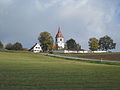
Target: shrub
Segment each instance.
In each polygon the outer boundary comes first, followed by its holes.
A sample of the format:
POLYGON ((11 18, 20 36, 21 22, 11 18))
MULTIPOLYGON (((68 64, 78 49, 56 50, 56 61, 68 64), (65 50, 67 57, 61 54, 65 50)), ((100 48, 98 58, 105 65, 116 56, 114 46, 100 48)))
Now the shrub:
POLYGON ((22 50, 22 44, 18 42, 17 42, 14 44, 8 43, 5 48, 8 50, 22 50))
POLYGON ((16 42, 12 47, 13 50, 21 50, 22 48, 22 44, 18 42, 16 42))
POLYGON ((5 49, 9 50, 13 50, 13 47, 12 49, 13 45, 14 44, 8 43, 5 47, 5 49))
POLYGON ((1 41, 0 42, 0 49, 4 48, 3 47, 3 45, 1 41))

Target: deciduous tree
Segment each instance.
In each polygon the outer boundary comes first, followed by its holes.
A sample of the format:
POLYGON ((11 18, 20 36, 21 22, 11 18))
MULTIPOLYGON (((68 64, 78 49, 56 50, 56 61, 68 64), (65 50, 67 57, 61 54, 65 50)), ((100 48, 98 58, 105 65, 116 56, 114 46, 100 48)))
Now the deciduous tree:
POLYGON ((69 39, 66 43, 67 49, 70 50, 77 50, 77 51, 81 49, 81 46, 79 44, 78 45, 74 39, 69 39))
POLYGON ((12 50, 13 44, 9 43, 5 46, 5 49, 10 50, 12 50))
POLYGON ((110 37, 106 35, 106 36, 100 38, 99 43, 101 51, 102 50, 106 50, 107 51, 108 50, 115 49, 116 45, 117 44, 112 41, 114 40, 110 38, 112 37, 110 37))
POLYGON ((22 50, 23 47, 21 43, 17 42, 12 46, 13 51, 14 50, 22 50))
POLYGON ((43 51, 53 50, 52 49, 54 40, 53 42, 53 38, 49 32, 41 32, 39 37, 38 38, 38 39, 41 44, 43 51))
POLYGON ((23 47, 21 43, 17 42, 14 44, 8 43, 5 48, 8 50, 22 50, 23 47))
POLYGON ((3 45, 1 41, 0 42, 0 49, 4 48, 3 47, 3 45))
POLYGON ((95 38, 90 38, 88 44, 89 42, 89 48, 91 51, 95 51, 99 49, 99 41, 95 38))

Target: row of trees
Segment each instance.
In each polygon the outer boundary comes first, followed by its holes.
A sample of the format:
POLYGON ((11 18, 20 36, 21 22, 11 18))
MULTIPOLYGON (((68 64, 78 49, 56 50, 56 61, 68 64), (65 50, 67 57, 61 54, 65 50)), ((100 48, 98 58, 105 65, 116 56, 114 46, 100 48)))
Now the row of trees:
POLYGON ((113 49, 115 49, 116 45, 117 44, 112 41, 114 40, 110 38, 112 37, 110 37, 106 35, 106 36, 100 38, 99 40, 95 38, 90 38, 88 44, 89 42, 89 48, 91 51, 95 51, 100 50, 105 51, 113 49))
MULTIPOLYGON (((43 51, 53 50, 57 49, 57 46, 54 45, 54 41, 53 38, 49 32, 41 32, 39 37, 38 38, 38 39, 41 44, 43 51)), ((65 49, 72 50, 80 50, 81 48, 82 47, 78 44, 76 42, 74 39, 71 39, 67 41, 65 47, 65 49)))
POLYGON ((5 49, 10 50, 22 50, 23 47, 21 43, 17 42, 13 44, 9 43, 6 45, 5 49))
MULTIPOLYGON (((106 51, 108 50, 115 49, 116 45, 111 38, 112 37, 110 37, 106 35, 106 36, 100 38, 99 40, 95 38, 90 38, 88 44, 89 42, 89 49, 92 51, 102 50, 106 50, 106 51)), ((53 50, 54 48, 54 50, 57 49, 55 45, 54 46, 54 42, 53 38, 49 32, 41 32, 39 37, 38 38, 38 39, 41 44, 43 51, 53 50)), ((77 50, 77 51, 81 50, 81 45, 77 43, 76 42, 74 39, 71 39, 67 40, 67 41, 65 45, 65 49, 70 50, 77 50)), ((17 42, 13 44, 9 43, 5 46, 5 49, 10 50, 22 50, 23 47, 21 43, 17 42)), ((1 41, 0 42, 0 49, 4 48, 3 47, 3 45, 1 41)))
MULTIPOLYGON (((106 50, 106 51, 110 49, 115 49, 116 45, 116 43, 114 43, 112 39, 110 38, 112 37, 110 37, 106 35, 106 36, 100 38, 99 40, 95 38, 90 38, 88 44, 89 42, 89 49, 92 51, 102 50, 102 51, 106 50)), ((41 44, 43 51, 46 51, 56 49, 57 46, 55 47, 53 38, 49 32, 41 32, 39 37, 38 38, 38 39, 41 44)), ((78 50, 76 51, 81 50, 81 45, 77 43, 76 42, 74 39, 71 39, 67 40, 67 41, 65 45, 65 49, 70 50, 78 50)))
MULTIPOLYGON (((5 47, 5 49, 10 50, 22 50, 23 48, 22 44, 18 42, 17 42, 13 44, 12 43, 8 43, 5 47)), ((3 49, 4 47, 4 46, 0 40, 0 49, 3 49)))

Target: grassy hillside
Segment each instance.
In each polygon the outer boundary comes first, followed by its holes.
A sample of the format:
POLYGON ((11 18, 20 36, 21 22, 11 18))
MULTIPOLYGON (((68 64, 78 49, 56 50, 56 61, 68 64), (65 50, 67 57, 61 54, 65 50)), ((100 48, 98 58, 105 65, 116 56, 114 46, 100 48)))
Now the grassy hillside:
POLYGON ((45 56, 42 54, 36 54, 25 52, 0 52, 0 90, 30 90, 41 90, 39 89, 46 90, 71 90, 120 90, 120 66, 100 64, 95 64, 77 61, 66 60, 64 59, 56 58, 45 56))

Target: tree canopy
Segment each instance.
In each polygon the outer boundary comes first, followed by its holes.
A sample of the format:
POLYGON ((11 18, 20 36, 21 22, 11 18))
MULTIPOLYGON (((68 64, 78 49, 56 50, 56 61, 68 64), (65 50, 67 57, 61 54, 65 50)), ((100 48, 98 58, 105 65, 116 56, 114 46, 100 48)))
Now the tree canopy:
POLYGON ((17 42, 12 46, 13 50, 21 50, 23 48, 21 43, 17 42))
POLYGON ((90 38, 88 44, 89 42, 89 48, 91 51, 95 51, 99 49, 99 41, 95 38, 90 38))
POLYGON ((12 43, 8 43, 5 47, 5 49, 9 50, 13 50, 12 49, 13 44, 12 43))
POLYGON ((110 49, 111 51, 111 49, 115 49, 116 45, 117 44, 112 41, 114 40, 110 38, 112 37, 110 37, 106 35, 106 36, 100 38, 99 43, 101 51, 102 50, 106 50, 106 51, 110 49))
POLYGON ((23 47, 21 43, 18 42, 14 43, 16 44, 8 43, 5 48, 8 50, 22 50, 23 47))
POLYGON ((41 32, 38 38, 39 41, 42 47, 43 51, 53 50, 52 49, 54 40, 53 42, 53 38, 49 32, 41 32))
POLYGON ((79 44, 78 45, 74 39, 69 39, 66 43, 67 49, 70 50, 77 50, 77 51, 81 49, 81 46, 79 44))
POLYGON ((0 49, 4 48, 3 47, 3 45, 1 41, 0 42, 0 49))

